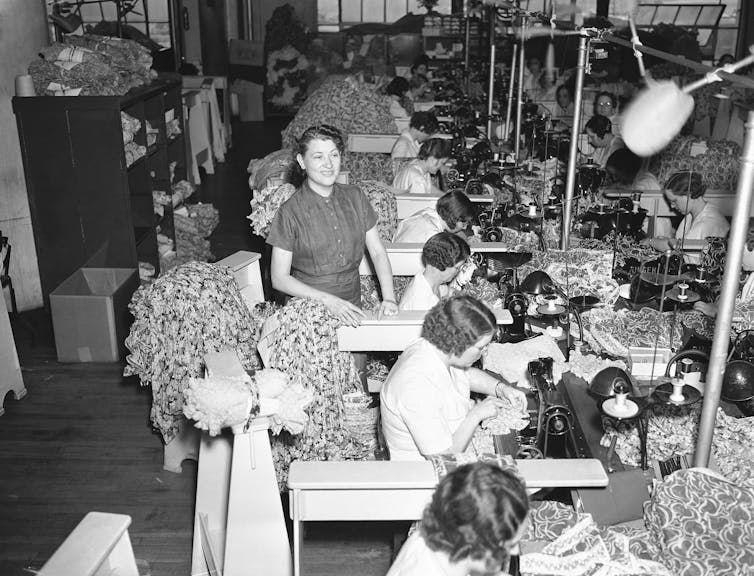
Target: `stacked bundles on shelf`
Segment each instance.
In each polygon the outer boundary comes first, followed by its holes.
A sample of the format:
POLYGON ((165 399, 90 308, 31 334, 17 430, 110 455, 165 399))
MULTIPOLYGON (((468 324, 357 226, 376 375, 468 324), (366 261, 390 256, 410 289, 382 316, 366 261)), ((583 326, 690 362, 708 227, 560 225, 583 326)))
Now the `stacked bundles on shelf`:
POLYGON ((174 211, 173 215, 176 241, 176 249, 179 261, 184 262, 190 260, 209 261, 214 258, 210 248, 209 237, 219 223, 219 212, 210 204, 201 204, 186 205, 174 211))
POLYGON ((132 88, 150 83, 157 73, 151 70, 152 58, 148 50, 136 42, 124 39, 85 34, 81 36, 65 36, 65 43, 55 43, 41 51, 41 59, 36 60, 29 65, 28 71, 34 82, 35 90, 38 95, 124 95, 132 88))
POLYGON ((147 149, 146 147, 135 142, 135 136, 141 129, 141 121, 133 116, 121 111, 121 122, 126 160, 126 165, 130 166, 140 158, 146 155, 147 149))
POLYGON ((245 305, 230 268, 197 262, 189 262, 162 275, 148 286, 139 288, 134 294, 129 308, 135 319, 125 343, 130 353, 124 371, 125 376, 138 375, 142 386, 151 385, 153 400, 151 415, 152 424, 159 430, 166 442, 170 442, 175 436, 183 419, 184 391, 191 377, 197 378, 203 376, 204 358, 208 353, 228 349, 235 350, 245 370, 261 368, 256 349, 261 331, 261 325, 274 308, 267 304, 258 305, 252 311, 245 305))

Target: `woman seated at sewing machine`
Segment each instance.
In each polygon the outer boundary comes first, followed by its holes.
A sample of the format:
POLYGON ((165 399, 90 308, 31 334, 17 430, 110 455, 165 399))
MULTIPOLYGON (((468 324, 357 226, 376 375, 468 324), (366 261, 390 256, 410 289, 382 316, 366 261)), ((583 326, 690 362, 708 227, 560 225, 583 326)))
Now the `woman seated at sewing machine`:
MULTIPOLYGON (((674 172, 669 178, 664 186, 664 196, 671 208, 684 216, 675 233, 674 238, 662 237, 656 237, 649 240, 650 245, 659 251, 663 252, 669 249, 682 248, 686 241, 702 241, 708 237, 726 237, 730 227, 728 221, 716 207, 708 203, 704 198, 706 186, 700 173, 691 171, 674 172)), ((698 264, 701 257, 694 254, 685 254, 686 262, 698 264)))
POLYGON ((642 159, 626 147, 617 150, 611 154, 606 163, 605 170, 612 180, 615 188, 623 190, 636 191, 658 191, 662 189, 661 185, 655 176, 646 170, 642 170, 642 159))
POLYGON ((419 525, 403 545, 387 576, 430 576, 502 574, 509 570, 510 555, 515 554, 520 539, 525 532, 529 507, 528 497, 523 484, 511 471, 492 464, 478 462, 459 467, 448 474, 440 481, 419 525))
POLYGON ((424 320, 421 337, 405 349, 390 372, 380 392, 382 430, 392 460, 418 460, 434 454, 464 452, 469 446, 476 429, 483 420, 497 416, 500 409, 507 407, 526 412, 526 398, 524 393, 481 370, 473 367, 491 341, 497 329, 495 316, 485 304, 471 296, 459 295, 441 301, 428 312, 424 320), (483 401, 473 404, 470 397, 471 392, 487 395, 483 401))
POLYGON ((392 240, 395 243, 423 243, 436 234, 445 231, 456 233, 463 231, 476 216, 474 205, 466 194, 458 190, 452 190, 439 198, 434 208, 426 208, 417 212, 400 222, 392 240))
POLYGON ((390 114, 395 118, 399 118, 404 119, 409 117, 409 113, 405 107, 408 103, 405 101, 409 100, 408 94, 409 90, 409 83, 407 79, 398 75, 390 81, 385 88, 385 93, 390 99, 390 114))
POLYGON ((460 269, 468 259, 470 252, 468 243, 457 235, 447 231, 438 233, 427 240, 422 250, 421 262, 424 268, 422 272, 417 273, 406 289, 399 303, 399 310, 429 310, 441 300, 448 297, 451 291, 448 285, 457 276, 460 269))
POLYGON ((603 169, 605 168, 608 158, 618 149, 625 147, 623 140, 612 133, 612 123, 607 117, 599 115, 595 115, 585 124, 585 130, 589 143, 594 149, 591 155, 593 162, 603 169))
POLYGON ((440 196, 443 192, 432 183, 432 176, 437 174, 440 170, 449 160, 451 152, 451 144, 449 140, 438 138, 430 138, 423 142, 415 160, 402 167, 396 175, 392 184, 394 188, 413 194, 430 194, 440 196))

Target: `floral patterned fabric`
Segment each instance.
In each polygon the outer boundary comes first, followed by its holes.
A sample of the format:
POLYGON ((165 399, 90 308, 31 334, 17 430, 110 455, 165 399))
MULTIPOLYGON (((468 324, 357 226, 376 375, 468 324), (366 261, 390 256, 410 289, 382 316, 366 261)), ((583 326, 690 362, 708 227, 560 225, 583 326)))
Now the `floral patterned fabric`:
POLYGON ((390 242, 394 234, 398 224, 397 209, 397 203, 395 197, 394 189, 382 182, 373 180, 363 180, 357 182, 357 185, 367 197, 371 205, 378 216, 377 227, 380 237, 383 242, 390 242))
POLYGON ((300 108, 294 118, 283 132, 283 145, 294 148, 298 137, 309 127, 320 124, 329 124, 339 129, 346 136, 354 133, 387 134, 398 133, 393 117, 389 112, 390 100, 388 96, 377 93, 371 86, 359 81, 356 77, 350 76, 345 78, 332 76, 310 95, 300 108))
POLYGON ((604 307, 590 310, 582 315, 585 339, 595 351, 605 351, 616 356, 627 356, 629 347, 652 347, 668 348, 679 345, 682 341, 683 328, 680 322, 674 321, 672 312, 663 313, 645 307, 638 311, 618 310, 604 307))
POLYGON ((597 295, 603 303, 610 304, 616 300, 618 287, 617 283, 612 277, 612 252, 605 250, 587 250, 574 248, 566 252, 560 251, 535 252, 531 261, 520 267, 519 277, 523 279, 531 272, 537 270, 543 270, 565 291, 571 296, 584 295, 597 295))
POLYGON ((392 169, 392 162, 389 154, 374 152, 347 152, 343 161, 343 169, 349 171, 349 180, 352 182, 358 182, 364 180, 377 180, 387 184, 391 184, 393 180, 392 169))
POLYGON ((289 465, 294 460, 335 460, 362 459, 373 455, 376 439, 376 421, 367 402, 362 402, 364 396, 352 354, 338 351, 336 331, 340 324, 321 303, 308 299, 294 298, 278 312, 279 329, 275 332, 269 345, 270 357, 268 368, 276 368, 288 374, 292 381, 314 390, 314 401, 308 409, 309 419, 301 435, 293 436, 284 431, 279 436, 271 438, 273 458, 281 491, 286 489, 289 465), (360 415, 372 423, 372 430, 357 430, 352 424, 360 415), (365 439, 364 433, 368 433, 373 441, 365 439))
MULTIPOLYGON (((600 528, 592 519, 590 515, 579 515, 577 521, 565 530, 553 541, 548 544, 540 551, 522 555, 520 564, 521 575, 540 576, 591 576, 636 575, 671 576, 671 572, 664 566, 655 560, 637 557, 632 551, 631 538, 628 534, 613 530, 600 528)), ((634 538, 641 537, 642 531, 633 534, 634 538)))
POLYGON ((253 369, 261 367, 256 349, 261 333, 261 325, 275 307, 269 304, 261 305, 250 311, 244 302, 229 268, 198 262, 190 262, 173 269, 162 275, 153 283, 136 291, 128 308, 135 318, 125 343, 129 351, 123 376, 138 375, 142 386, 151 385, 153 398, 150 417, 154 427, 160 431, 166 443, 174 438, 183 419, 184 391, 191 377, 197 378, 203 376, 204 358, 207 353, 228 349, 235 349, 244 368, 253 369))
POLYGON ((653 539, 661 549, 661 558, 674 575, 682 576, 727 575, 749 575, 754 573, 754 488, 740 486, 699 469, 677 471, 656 487, 655 494, 645 510, 645 521, 653 539))
POLYGON ((692 136, 682 136, 675 138, 662 152, 651 159, 649 171, 657 176, 659 182, 664 183, 670 175, 677 171, 694 170, 703 174, 707 188, 726 191, 735 191, 738 176, 740 149, 738 143, 727 141, 708 141, 692 136), (706 153, 692 157, 690 153, 691 147, 696 142, 706 142, 708 149, 706 153))

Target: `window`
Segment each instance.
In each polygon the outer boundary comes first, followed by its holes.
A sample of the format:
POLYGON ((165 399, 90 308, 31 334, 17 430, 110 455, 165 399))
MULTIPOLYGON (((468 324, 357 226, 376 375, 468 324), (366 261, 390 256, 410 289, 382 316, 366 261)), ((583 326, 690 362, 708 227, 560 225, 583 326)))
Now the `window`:
MULTIPOLYGON (((670 23, 696 29, 698 34, 698 42, 711 59, 717 60, 723 53, 735 54, 738 31, 739 10, 741 0, 664 0, 660 2, 640 2, 635 21, 640 28, 649 28, 660 23, 670 23)), ((621 6, 625 14, 625 5, 631 4, 631 0, 610 0, 610 15, 620 16, 621 6)))
MULTIPOLYGON (((417 14, 423 14, 427 11, 419 5, 419 0, 317 0, 318 20, 318 27, 320 31, 337 31, 341 25, 346 26, 362 23, 393 23, 410 12, 417 14)), ((434 9, 438 12, 448 15, 451 11, 451 0, 440 0, 434 9)))
MULTIPOLYGON (((124 22, 146 34, 154 41, 165 47, 171 47, 170 30, 170 25, 168 5, 169 0, 138 0, 134 10, 124 17, 124 22)), ((81 4, 81 17, 85 25, 93 26, 103 20, 115 22, 117 18, 116 6, 115 2, 105 2, 98 4, 81 4)))

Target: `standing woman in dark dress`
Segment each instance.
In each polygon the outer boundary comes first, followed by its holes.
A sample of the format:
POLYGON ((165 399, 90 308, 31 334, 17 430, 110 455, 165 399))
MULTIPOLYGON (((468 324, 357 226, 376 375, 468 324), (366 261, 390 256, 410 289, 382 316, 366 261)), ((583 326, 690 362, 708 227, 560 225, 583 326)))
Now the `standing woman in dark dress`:
POLYGON ((377 217, 366 196, 356 187, 337 183, 344 146, 343 138, 336 128, 326 125, 307 128, 298 141, 297 163, 305 174, 305 180, 296 193, 280 207, 272 223, 267 243, 272 245, 271 278, 273 287, 288 295, 314 299, 323 303, 331 313, 347 325, 357 326, 365 316, 361 306, 359 265, 367 248, 379 281, 383 298, 378 315, 395 315, 398 309, 394 294, 391 265, 376 229, 377 217))

